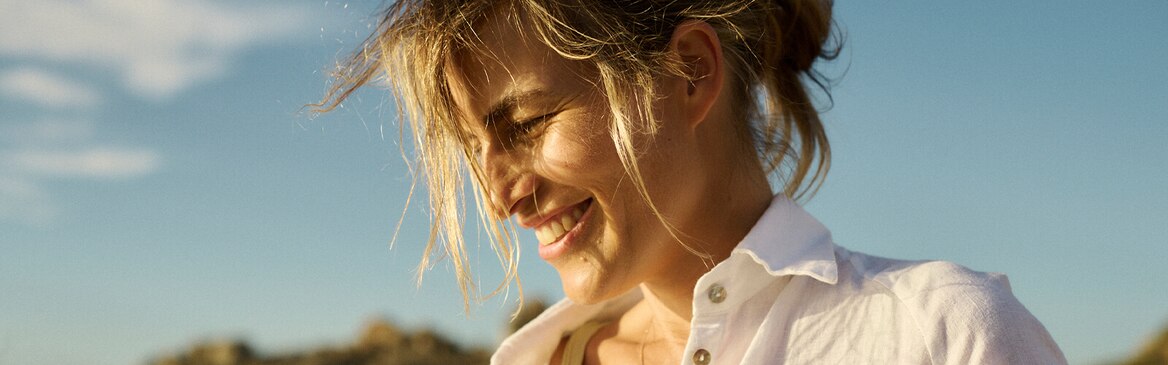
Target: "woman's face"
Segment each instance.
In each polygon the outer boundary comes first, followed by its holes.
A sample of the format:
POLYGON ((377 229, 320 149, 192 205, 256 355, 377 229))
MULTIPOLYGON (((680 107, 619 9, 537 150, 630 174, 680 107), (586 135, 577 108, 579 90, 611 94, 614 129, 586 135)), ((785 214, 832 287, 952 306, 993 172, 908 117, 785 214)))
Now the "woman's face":
MULTIPOLYGON (((450 84, 461 120, 476 137, 476 149, 487 176, 491 199, 495 206, 510 213, 521 227, 534 230, 540 255, 558 271, 567 296, 578 302, 591 303, 610 298, 653 278, 668 278, 668 264, 689 254, 675 241, 636 190, 619 159, 609 128, 612 119, 609 106, 595 83, 595 71, 585 62, 569 61, 534 39, 526 39, 504 22, 488 21, 477 29, 484 45, 476 51, 463 53, 450 67, 450 84)), ((700 220, 697 200, 699 185, 686 183, 699 177, 685 163, 692 136, 669 123, 671 96, 665 95, 654 107, 663 127, 652 137, 640 136, 635 142, 642 153, 637 157, 648 193, 664 218, 682 227, 686 222, 700 220)))

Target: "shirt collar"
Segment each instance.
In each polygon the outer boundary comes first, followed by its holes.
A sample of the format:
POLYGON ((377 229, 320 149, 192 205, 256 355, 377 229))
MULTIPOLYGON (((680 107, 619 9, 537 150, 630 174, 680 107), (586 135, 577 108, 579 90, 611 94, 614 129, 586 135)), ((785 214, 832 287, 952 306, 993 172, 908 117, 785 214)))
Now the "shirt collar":
POLYGON ((800 275, 808 276, 828 284, 836 284, 838 277, 838 271, 834 245, 829 231, 817 220, 799 206, 780 193, 774 197, 771 204, 759 220, 732 252, 732 255, 746 255, 762 266, 772 276, 800 275))

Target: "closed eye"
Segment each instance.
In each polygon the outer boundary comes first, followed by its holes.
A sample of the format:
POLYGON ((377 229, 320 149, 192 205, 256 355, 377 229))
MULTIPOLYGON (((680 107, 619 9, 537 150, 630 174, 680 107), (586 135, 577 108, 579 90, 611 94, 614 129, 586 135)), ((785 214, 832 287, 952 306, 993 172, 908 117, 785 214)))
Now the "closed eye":
POLYGON ((545 114, 531 118, 526 119, 520 122, 515 124, 515 128, 520 132, 524 134, 528 133, 536 127, 555 116, 559 111, 545 114))

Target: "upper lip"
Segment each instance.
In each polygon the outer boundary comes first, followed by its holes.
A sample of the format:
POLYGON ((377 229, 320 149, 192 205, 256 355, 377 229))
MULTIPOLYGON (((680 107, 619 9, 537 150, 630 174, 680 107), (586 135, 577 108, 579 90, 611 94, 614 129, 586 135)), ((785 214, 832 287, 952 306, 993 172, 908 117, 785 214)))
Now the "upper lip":
POLYGON ((535 212, 527 214, 519 214, 517 217, 517 223, 522 227, 526 229, 531 229, 538 227, 551 220, 558 217, 562 214, 587 201, 587 199, 555 208, 551 208, 544 210, 538 210, 535 212))

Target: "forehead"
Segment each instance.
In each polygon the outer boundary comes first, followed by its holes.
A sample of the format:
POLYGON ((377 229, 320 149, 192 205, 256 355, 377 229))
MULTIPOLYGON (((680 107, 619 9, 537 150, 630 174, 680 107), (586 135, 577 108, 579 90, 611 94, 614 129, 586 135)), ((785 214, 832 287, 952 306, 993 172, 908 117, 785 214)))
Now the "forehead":
MULTIPOLYGON (((463 121, 481 121, 493 107, 508 100, 515 101, 519 95, 536 98, 547 95, 561 95, 579 93, 580 88, 588 84, 581 75, 583 62, 565 59, 536 38, 535 33, 522 27, 522 19, 518 15, 496 12, 473 26, 473 43, 467 45, 453 55, 447 65, 447 82, 450 87, 458 113, 463 121)), ((525 105, 521 102, 515 105, 521 108, 525 105)))

